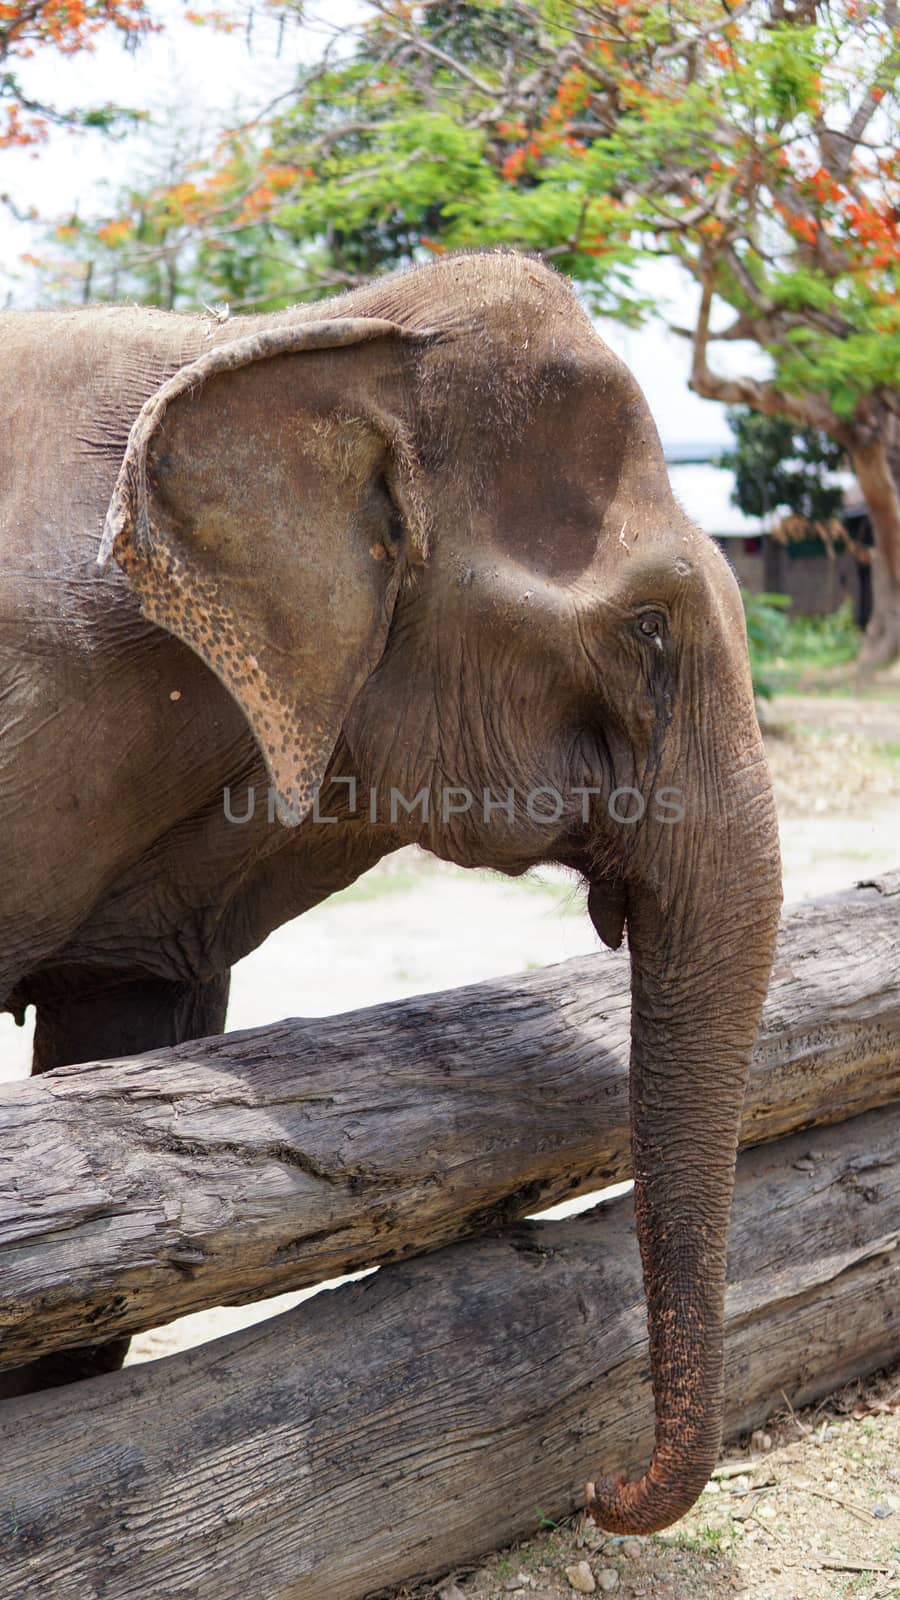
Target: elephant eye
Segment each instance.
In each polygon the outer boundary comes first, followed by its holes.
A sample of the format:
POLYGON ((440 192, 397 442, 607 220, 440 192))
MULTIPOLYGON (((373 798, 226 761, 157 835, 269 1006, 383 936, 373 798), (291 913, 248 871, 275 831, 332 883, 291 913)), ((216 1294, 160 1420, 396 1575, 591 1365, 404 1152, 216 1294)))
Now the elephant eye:
POLYGON ((654 641, 661 649, 665 628, 664 618, 657 612, 648 612, 641 615, 638 621, 639 630, 645 637, 654 641))
POLYGON ((380 549, 382 559, 386 556, 392 560, 397 556, 404 542, 404 526, 401 513, 396 503, 387 476, 381 473, 373 487, 373 498, 375 513, 383 531, 381 540, 374 548, 380 549))

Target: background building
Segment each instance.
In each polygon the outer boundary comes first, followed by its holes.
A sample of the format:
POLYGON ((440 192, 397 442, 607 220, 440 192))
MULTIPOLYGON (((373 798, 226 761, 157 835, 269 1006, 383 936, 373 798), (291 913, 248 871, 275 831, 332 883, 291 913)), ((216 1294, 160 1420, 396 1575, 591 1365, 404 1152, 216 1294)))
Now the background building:
POLYGON ((796 519, 774 516, 767 521, 747 516, 731 501, 734 473, 718 465, 723 446, 700 440, 695 444, 668 445, 665 452, 675 496, 691 518, 720 544, 744 589, 752 593, 767 592, 789 595, 794 612, 813 615, 830 613, 849 599, 858 625, 864 627, 871 611, 871 583, 868 553, 873 541, 867 510, 854 478, 847 476, 842 530, 828 540, 810 532, 796 519))

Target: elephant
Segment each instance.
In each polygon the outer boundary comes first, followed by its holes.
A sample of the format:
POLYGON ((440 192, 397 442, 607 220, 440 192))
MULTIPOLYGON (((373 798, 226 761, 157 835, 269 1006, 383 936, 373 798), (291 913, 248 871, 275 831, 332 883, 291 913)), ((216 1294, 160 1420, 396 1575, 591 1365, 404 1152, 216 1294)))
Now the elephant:
MULTIPOLYGON (((656 1433, 648 1470, 588 1486, 594 1517, 606 1530, 646 1534, 682 1516, 706 1483, 720 1447, 726 1242, 742 1097, 771 964, 781 896, 776 816, 755 710, 741 596, 724 556, 675 503, 652 415, 634 377, 599 337, 568 281, 529 254, 494 250, 447 254, 322 302, 268 315, 198 316, 116 305, 0 314, 3 428, 0 444, 0 884, 0 1009, 36 1008, 34 1071, 191 1040, 223 1030, 230 967, 279 926, 352 882, 388 852, 413 843, 452 863, 516 876, 549 861, 578 873, 598 938, 615 949, 627 931, 632 991, 631 1109, 636 1221, 645 1281, 656 1433)), ((119 1364, 119 1341, 38 1361, 22 1384, 38 1387, 119 1364)))

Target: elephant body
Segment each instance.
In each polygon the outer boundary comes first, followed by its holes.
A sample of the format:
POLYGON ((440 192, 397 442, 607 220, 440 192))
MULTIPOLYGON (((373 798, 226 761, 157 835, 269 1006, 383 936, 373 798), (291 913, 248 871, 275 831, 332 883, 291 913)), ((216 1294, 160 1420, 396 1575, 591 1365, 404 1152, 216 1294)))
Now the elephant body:
MULTIPOLYGON (((718 1443, 725 1240, 741 1097, 770 964, 781 894, 774 812, 753 706, 741 602, 723 558, 673 501, 653 421, 634 379, 599 340, 564 281, 527 257, 502 252, 445 258, 321 305, 224 322, 127 307, 0 315, 0 730, 0 1008, 37 1007, 35 1069, 137 1051, 222 1029, 229 968, 276 927, 350 882, 387 852, 415 841, 450 861, 518 874, 541 861, 560 862, 582 875, 595 928, 613 946, 628 928, 633 974, 633 1118, 637 1217, 645 1268, 657 1413, 657 1451, 639 1484, 597 1486, 594 1511, 605 1526, 646 1531, 680 1515, 705 1481, 718 1443)), ((27 1381, 61 1382, 74 1368, 48 1362, 27 1381)), ((81 1359, 81 1372, 121 1358, 105 1346, 81 1359)))

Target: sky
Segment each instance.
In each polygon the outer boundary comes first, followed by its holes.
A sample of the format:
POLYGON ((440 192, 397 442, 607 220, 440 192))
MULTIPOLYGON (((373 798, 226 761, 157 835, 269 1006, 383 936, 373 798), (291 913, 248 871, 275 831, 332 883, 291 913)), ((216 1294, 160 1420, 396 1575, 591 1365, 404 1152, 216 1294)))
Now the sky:
MULTIPOLYGON (((22 65, 20 75, 26 91, 62 107, 85 106, 108 101, 150 109, 160 118, 211 137, 217 128, 248 118, 290 87, 298 64, 317 55, 331 31, 359 11, 355 0, 330 0, 308 7, 303 25, 280 30, 262 6, 254 9, 250 51, 243 35, 224 36, 186 22, 180 0, 156 0, 153 12, 166 18, 166 29, 128 53, 116 39, 100 38, 93 53, 66 58, 44 51, 22 65)), ((132 140, 113 141, 96 134, 55 130, 36 156, 19 150, 0 150, 0 192, 10 195, 19 211, 35 206, 43 217, 62 218, 76 210, 84 217, 103 209, 141 158, 132 140)), ((599 332, 632 369, 646 394, 666 446, 732 443, 723 406, 694 396, 688 388, 690 346, 656 319, 637 331, 605 319, 597 323, 599 332)), ((35 243, 33 229, 14 221, 7 207, 0 203, 0 304, 33 305, 36 292, 20 259, 35 243)), ((673 263, 653 262, 640 270, 640 285, 680 324, 690 323, 698 292, 673 263)), ((754 346, 724 346, 716 358, 722 370, 764 375, 760 353, 754 346)))

